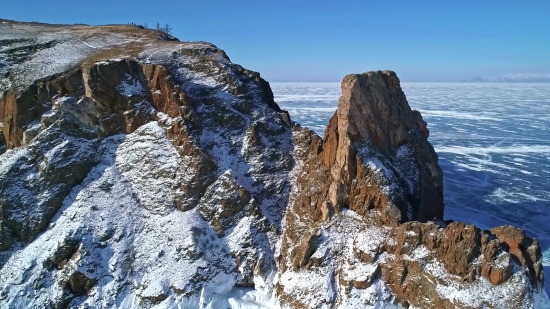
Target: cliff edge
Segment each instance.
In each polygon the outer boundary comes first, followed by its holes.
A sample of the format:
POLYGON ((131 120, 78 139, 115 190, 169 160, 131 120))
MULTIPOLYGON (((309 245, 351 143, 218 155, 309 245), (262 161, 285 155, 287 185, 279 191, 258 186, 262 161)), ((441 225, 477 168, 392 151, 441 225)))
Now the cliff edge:
POLYGON ((269 85, 260 75, 231 62, 227 54, 210 43, 166 41, 157 32, 133 26, 64 26, 0 21, 0 307, 86 308, 91 307, 148 308, 441 308, 549 308, 550 302, 544 291, 541 255, 538 242, 514 227, 504 226, 485 231, 463 223, 442 221, 444 209, 442 174, 435 151, 427 140, 429 131, 419 112, 410 109, 395 72, 381 71, 347 75, 342 82, 342 96, 323 138, 296 123, 275 102, 269 85))

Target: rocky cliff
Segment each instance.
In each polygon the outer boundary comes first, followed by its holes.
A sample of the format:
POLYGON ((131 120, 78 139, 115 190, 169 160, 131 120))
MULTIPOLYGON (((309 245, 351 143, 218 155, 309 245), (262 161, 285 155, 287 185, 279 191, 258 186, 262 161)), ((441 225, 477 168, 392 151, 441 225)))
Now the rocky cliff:
POLYGON ((436 154, 427 139, 429 131, 419 112, 410 109, 394 72, 380 71, 346 76, 342 83, 342 96, 323 138, 291 121, 290 116, 276 105, 268 83, 257 74, 231 62, 225 53, 210 43, 163 41, 156 31, 129 26, 57 26, 0 21, 0 244, 0 304, 5 308, 36 307, 63 308, 111 307, 128 308, 470 308, 548 308, 550 303, 544 291, 539 243, 514 227, 499 227, 486 232, 462 223, 442 222, 444 208, 442 177, 436 154))

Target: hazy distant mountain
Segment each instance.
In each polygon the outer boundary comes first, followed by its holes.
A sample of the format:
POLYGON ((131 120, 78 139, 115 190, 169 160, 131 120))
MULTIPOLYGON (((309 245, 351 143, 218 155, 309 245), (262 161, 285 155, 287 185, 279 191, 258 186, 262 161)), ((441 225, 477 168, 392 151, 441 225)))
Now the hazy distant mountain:
POLYGON ((518 74, 507 74, 495 76, 490 76, 478 77, 471 80, 477 82, 550 82, 550 74, 543 74, 522 73, 518 74))

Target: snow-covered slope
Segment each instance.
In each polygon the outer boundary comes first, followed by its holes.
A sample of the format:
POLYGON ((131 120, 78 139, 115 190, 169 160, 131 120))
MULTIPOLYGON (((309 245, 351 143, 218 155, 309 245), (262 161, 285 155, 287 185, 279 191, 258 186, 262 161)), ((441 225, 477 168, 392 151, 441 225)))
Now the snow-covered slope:
POLYGON ((426 139, 427 129, 419 114, 410 110, 393 73, 377 72, 346 79, 338 115, 332 120, 324 140, 294 122, 275 103, 269 85, 257 74, 232 63, 223 51, 208 43, 184 43, 159 40, 157 32, 130 26, 51 26, 0 21, 0 129, 0 307, 107 308, 396 308, 408 307, 459 308, 547 308, 550 303, 543 290, 539 244, 515 230, 483 231, 461 224, 407 222, 413 220, 442 219, 441 178, 436 156, 426 139), (386 120, 367 124, 360 116, 386 120))

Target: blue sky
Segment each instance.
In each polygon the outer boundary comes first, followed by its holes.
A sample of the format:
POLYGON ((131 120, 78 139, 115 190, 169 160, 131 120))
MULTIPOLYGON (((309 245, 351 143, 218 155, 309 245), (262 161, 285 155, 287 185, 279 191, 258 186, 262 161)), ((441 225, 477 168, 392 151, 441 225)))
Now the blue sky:
POLYGON ((403 81, 461 81, 480 76, 513 73, 550 73, 550 1, 489 0, 475 1, 424 1, 420 0, 398 1, 242 1, 238 0, 150 1, 139 0, 131 1, 112 0, 78 1, 54 0, 45 1, 31 0, 2 0, 0 18, 53 23, 75 23, 98 24, 135 22, 139 24, 148 23, 151 27, 158 22, 171 24, 180 40, 209 41, 224 49, 234 62, 261 73, 268 81, 340 81, 345 74, 381 69, 395 70, 403 81))

